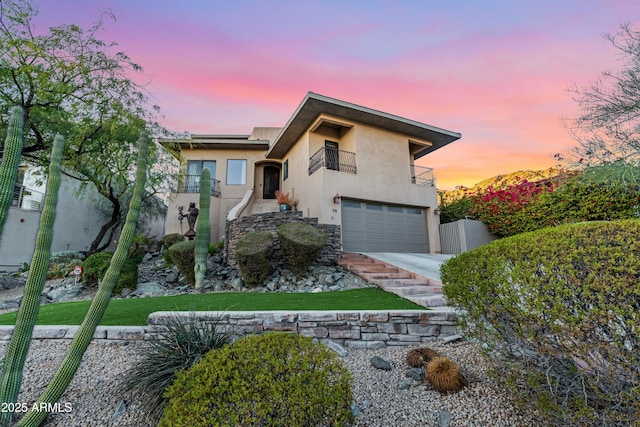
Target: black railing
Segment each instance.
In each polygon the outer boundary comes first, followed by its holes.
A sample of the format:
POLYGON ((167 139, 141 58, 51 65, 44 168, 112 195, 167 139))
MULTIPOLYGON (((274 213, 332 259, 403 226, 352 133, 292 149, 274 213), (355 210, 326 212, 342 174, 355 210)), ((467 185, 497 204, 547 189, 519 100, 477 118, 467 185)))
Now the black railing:
POLYGON ((355 174, 357 173, 355 153, 340 150, 330 147, 323 147, 311 156, 309 162, 309 167, 308 172, 310 176, 312 174, 317 170, 322 167, 332 170, 355 174))
POLYGON ((414 165, 412 168, 412 183, 414 184, 426 186, 435 186, 435 179, 432 168, 423 167, 414 165))
MULTIPOLYGON (((200 174, 184 174, 179 177, 177 189, 176 193, 199 193, 200 189, 200 174)), ((216 197, 221 197, 220 184, 220 180, 211 179, 211 196, 216 197)))
POLYGON ((25 210, 32 211, 36 211, 40 212, 42 210, 44 198, 44 194, 38 191, 32 190, 20 184, 15 184, 13 193, 12 206, 25 210))

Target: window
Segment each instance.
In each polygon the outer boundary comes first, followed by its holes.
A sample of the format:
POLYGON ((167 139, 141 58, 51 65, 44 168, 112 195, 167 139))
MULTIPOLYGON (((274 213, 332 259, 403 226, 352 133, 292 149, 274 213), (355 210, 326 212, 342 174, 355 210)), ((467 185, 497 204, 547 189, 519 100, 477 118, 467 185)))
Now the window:
POLYGON ((200 188, 200 178, 202 169, 207 168, 211 171, 211 179, 215 179, 216 169, 216 160, 188 160, 184 185, 182 191, 191 192, 199 192, 200 188))
POLYGON ((189 160, 187 163, 187 175, 197 175, 199 176, 203 168, 207 168, 210 170, 212 179, 215 179, 216 169, 216 160, 189 160))
POLYGON ((236 160, 228 159, 227 162, 227 185, 246 185, 246 172, 247 160, 236 160))
POLYGON ((283 169, 284 167, 283 174, 283 180, 286 180, 288 177, 288 159, 284 162, 283 169))

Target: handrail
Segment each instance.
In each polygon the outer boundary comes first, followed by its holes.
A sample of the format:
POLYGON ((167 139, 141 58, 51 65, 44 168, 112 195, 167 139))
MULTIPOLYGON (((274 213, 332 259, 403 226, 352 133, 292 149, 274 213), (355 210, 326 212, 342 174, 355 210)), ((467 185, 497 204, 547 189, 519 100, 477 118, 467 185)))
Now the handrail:
MULTIPOLYGON (((200 174, 181 174, 178 180, 177 193, 199 193, 200 189, 200 174)), ((211 181, 211 196, 216 197, 221 197, 220 185, 220 181, 212 178, 211 181)))
POLYGON ((230 210, 227 216, 227 220, 232 221, 239 217, 241 213, 246 207, 248 205, 251 198, 254 192, 254 188, 250 188, 245 194, 240 202, 230 210))
POLYGON ((339 171, 348 173, 357 174, 357 170, 355 153, 341 150, 331 147, 324 147, 320 149, 310 157, 309 162, 308 174, 311 175, 321 167, 325 167, 326 169, 339 171))
POLYGON ((424 167, 420 166, 412 165, 412 183, 415 184, 425 186, 435 186, 435 181, 436 183, 435 177, 433 173, 433 168, 424 167))

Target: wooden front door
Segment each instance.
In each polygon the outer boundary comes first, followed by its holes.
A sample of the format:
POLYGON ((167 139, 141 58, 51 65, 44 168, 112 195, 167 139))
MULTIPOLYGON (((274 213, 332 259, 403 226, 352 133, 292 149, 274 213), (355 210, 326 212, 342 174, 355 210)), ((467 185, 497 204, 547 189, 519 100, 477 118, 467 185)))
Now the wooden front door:
POLYGON ((276 190, 279 190, 280 171, 279 168, 272 166, 264 166, 263 185, 263 199, 275 199, 275 194, 276 190))

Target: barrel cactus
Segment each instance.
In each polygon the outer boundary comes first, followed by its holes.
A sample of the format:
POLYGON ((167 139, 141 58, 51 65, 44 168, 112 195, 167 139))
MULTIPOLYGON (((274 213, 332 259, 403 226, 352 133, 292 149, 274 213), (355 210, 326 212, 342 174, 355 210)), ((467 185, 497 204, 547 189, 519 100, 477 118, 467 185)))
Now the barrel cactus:
POLYGON ((460 371, 455 363, 448 357, 436 357, 428 363, 424 369, 426 378, 436 391, 443 393, 454 393, 459 391, 468 383, 466 379, 460 371))
POLYGON ((427 347, 423 347, 410 350, 407 354, 406 357, 407 364, 412 367, 417 368, 425 366, 429 361, 441 355, 437 351, 427 347))

